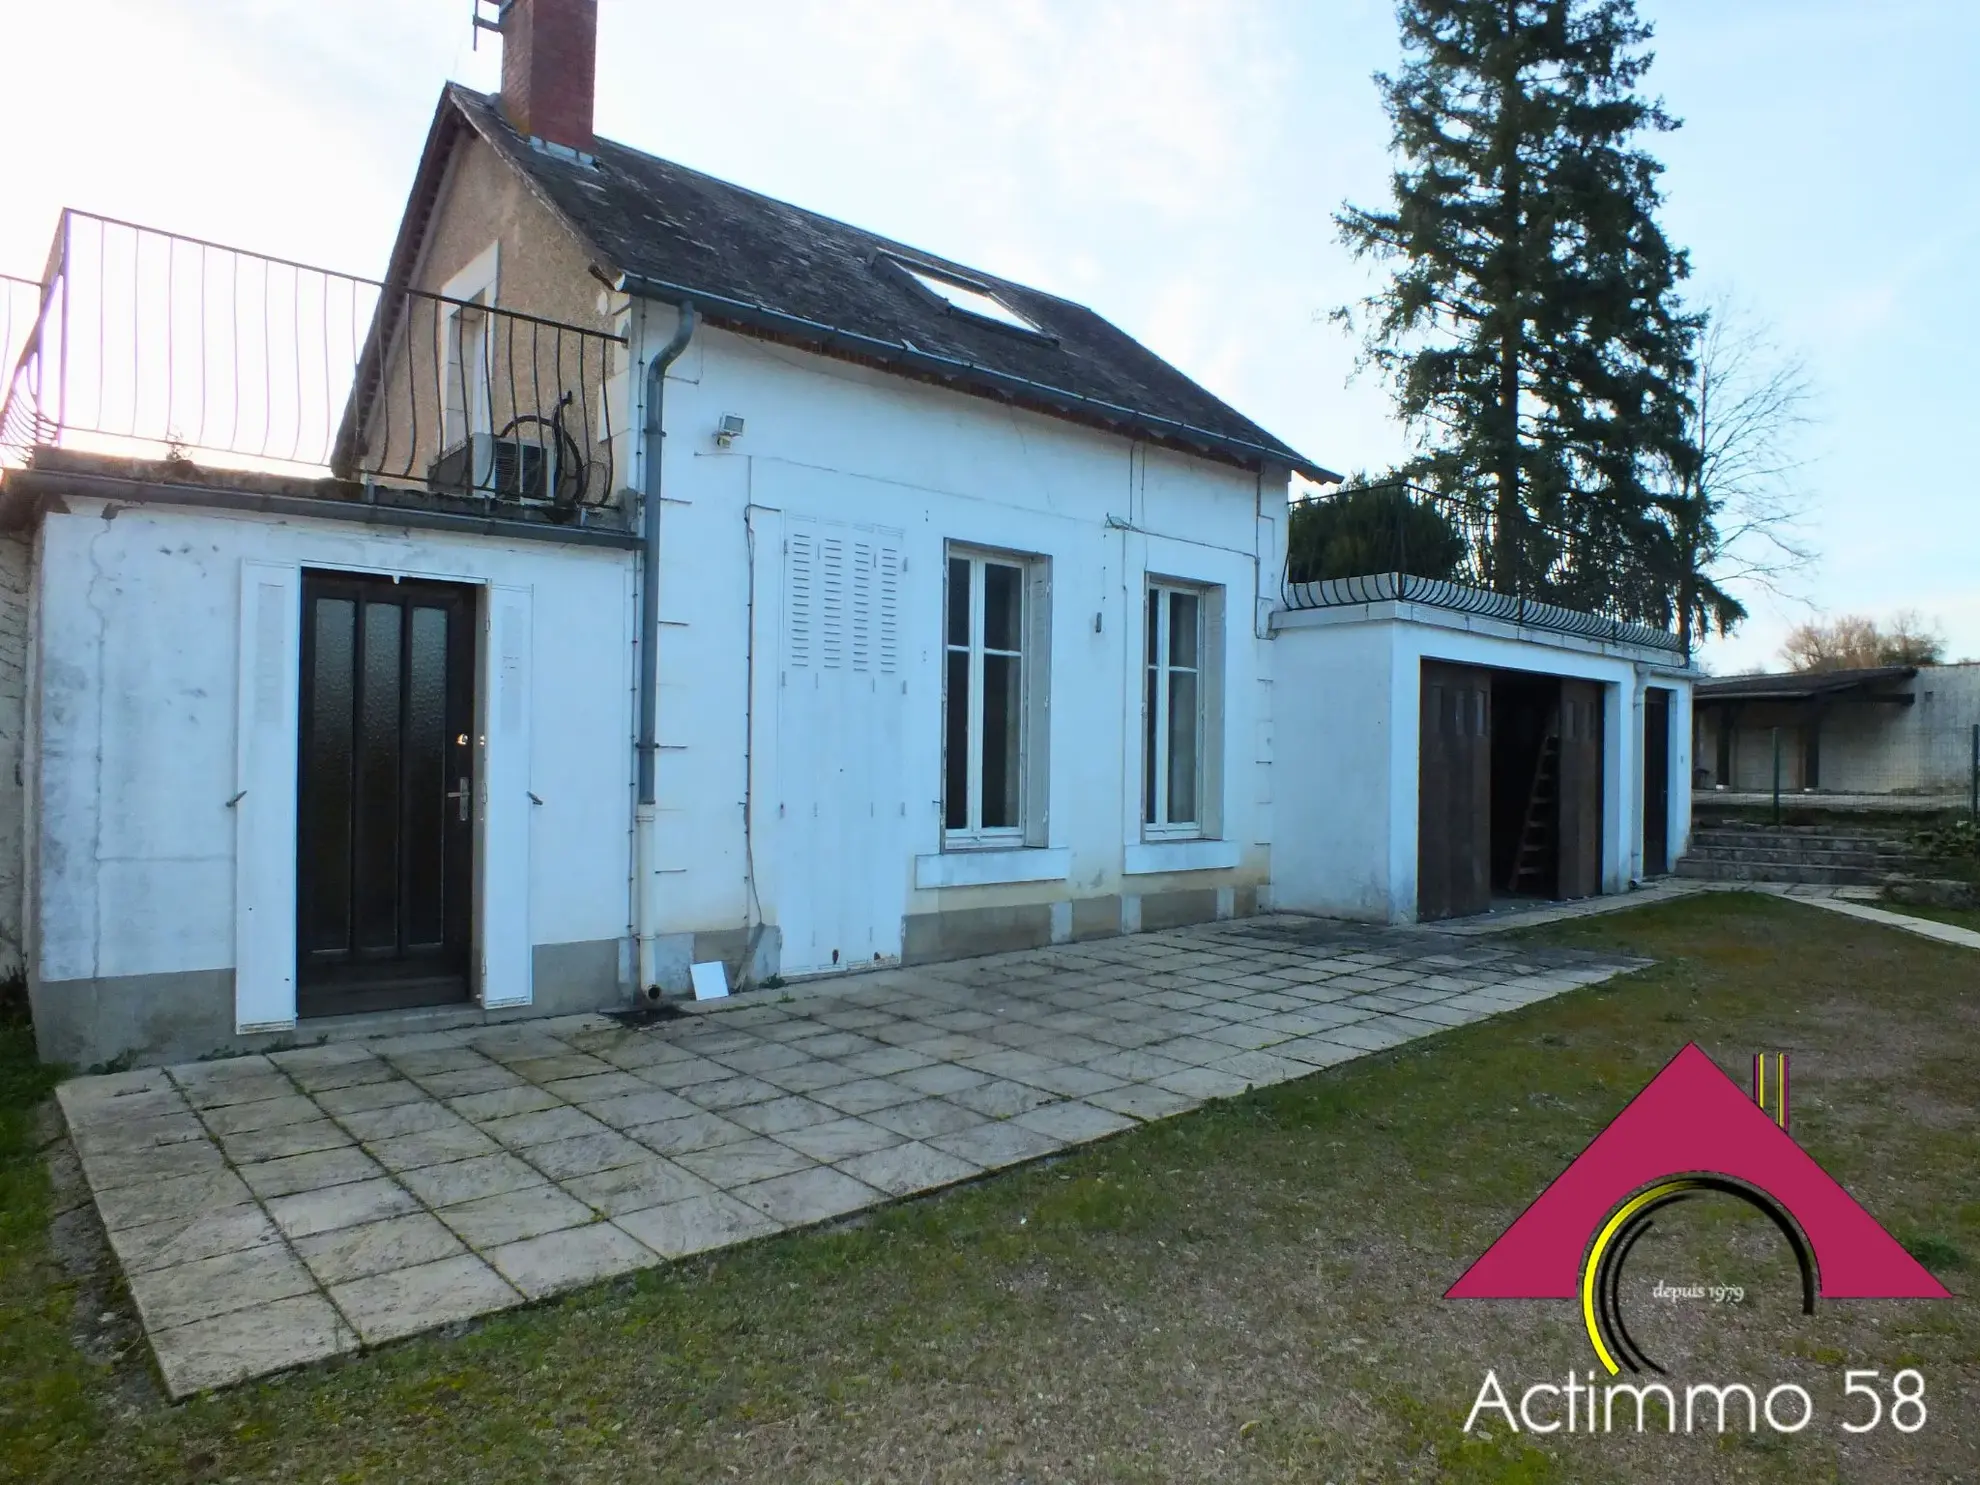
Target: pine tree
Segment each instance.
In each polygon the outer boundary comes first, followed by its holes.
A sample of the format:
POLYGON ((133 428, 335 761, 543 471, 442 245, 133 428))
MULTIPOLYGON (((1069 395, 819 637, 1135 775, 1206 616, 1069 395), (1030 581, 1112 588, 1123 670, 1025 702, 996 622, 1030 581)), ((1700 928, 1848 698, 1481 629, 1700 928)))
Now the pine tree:
POLYGON ((1497 586, 1667 624, 1677 614, 1676 541, 1653 496, 1652 476, 1683 465, 1693 319, 1676 293, 1689 265, 1656 224, 1661 164, 1636 144, 1640 136, 1678 127, 1660 105, 1635 91, 1652 60, 1632 0, 1398 0, 1405 64, 1395 75, 1378 74, 1399 160, 1389 210, 1345 207, 1336 220, 1355 253, 1393 263, 1389 284, 1364 304, 1367 359, 1391 381, 1399 410, 1420 441, 1412 472, 1442 489, 1486 493, 1492 534, 1489 573, 1497 586))

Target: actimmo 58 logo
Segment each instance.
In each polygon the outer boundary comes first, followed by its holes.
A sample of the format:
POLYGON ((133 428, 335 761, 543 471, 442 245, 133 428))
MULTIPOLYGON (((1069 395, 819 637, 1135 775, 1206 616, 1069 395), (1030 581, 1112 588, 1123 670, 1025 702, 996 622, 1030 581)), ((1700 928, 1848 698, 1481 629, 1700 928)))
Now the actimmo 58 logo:
MULTIPOLYGON (((1607 1376, 1666 1372, 1632 1337, 1621 1303, 1624 1264, 1657 1213, 1688 1199, 1718 1193, 1750 1204, 1778 1229, 1797 1263, 1802 1313, 1813 1314, 1818 1299, 1950 1298, 1948 1291, 1798 1145, 1788 1131, 1788 1063, 1785 1054, 1754 1057, 1752 1093, 1741 1090, 1696 1044, 1687 1044, 1445 1294, 1448 1299, 1577 1299, 1596 1362, 1607 1376)), ((1803 1387, 1786 1382, 1761 1393, 1747 1384, 1691 1384, 1681 1398, 1666 1381, 1599 1384, 1595 1369, 1582 1381, 1571 1368, 1564 1384, 1540 1382, 1511 1395, 1489 1370, 1464 1428, 1497 1418, 1519 1432, 1609 1432, 1617 1400, 1634 1405, 1635 1431, 1644 1431, 1646 1404, 1661 1404, 1669 1432, 1690 1431, 1701 1418, 1723 1431, 1744 1412, 1748 1431, 1800 1432, 1815 1417, 1815 1403, 1803 1387)), ((1845 1374, 1844 1396, 1859 1401, 1842 1428, 1860 1434, 1889 1421, 1903 1432, 1916 1432, 1927 1420, 1924 1377, 1913 1368, 1891 1377, 1888 1409, 1880 1373, 1861 1368, 1845 1374)), ((1731 1292, 1724 1286, 1702 1287, 1698 1297, 1724 1302, 1731 1292)))

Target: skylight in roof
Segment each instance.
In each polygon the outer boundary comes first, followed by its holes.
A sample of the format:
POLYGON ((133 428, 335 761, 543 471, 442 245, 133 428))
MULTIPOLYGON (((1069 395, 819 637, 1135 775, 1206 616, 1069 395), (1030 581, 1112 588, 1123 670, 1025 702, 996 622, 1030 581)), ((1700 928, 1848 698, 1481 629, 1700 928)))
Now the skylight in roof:
POLYGON ((903 263, 902 268, 923 288, 961 312, 1035 334, 1043 334, 1040 326, 1011 308, 990 293, 931 273, 903 263))

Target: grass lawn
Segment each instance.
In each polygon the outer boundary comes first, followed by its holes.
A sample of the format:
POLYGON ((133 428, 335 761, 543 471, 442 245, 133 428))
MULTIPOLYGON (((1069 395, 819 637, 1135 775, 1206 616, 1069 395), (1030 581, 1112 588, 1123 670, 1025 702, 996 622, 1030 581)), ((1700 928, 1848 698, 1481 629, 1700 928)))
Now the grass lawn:
POLYGON ((48 1190, 23 1111, 45 1088, 12 1029, 0 1052, 0 1368, 0 1478, 118 1482, 391 1480, 1436 1481, 1980 1481, 1980 1318, 1971 1302, 1980 1246, 1980 955, 1765 896, 1709 894, 1541 931, 1546 940, 1655 955, 1654 969, 1147 1128, 1082 1152, 820 1233, 789 1236, 637 1277, 374 1354, 167 1408, 149 1388, 145 1348, 130 1346, 115 1287, 48 1231, 48 1190), (1685 1380, 1800 1383, 1814 1397, 1816 1422, 1794 1437, 1464 1436, 1460 1429, 1489 1366, 1511 1391, 1595 1364, 1571 1302, 1451 1303, 1440 1294, 1667 1059, 1691 1039, 1737 1073, 1756 1049, 1793 1053, 1795 1136, 1958 1294, 1952 1303, 1827 1302, 1805 1320, 1792 1305, 1779 1238, 1735 1207, 1674 1207, 1631 1260, 1625 1299, 1639 1340, 1685 1380), (1930 1420, 1919 1433, 1843 1434, 1845 1366, 1924 1374, 1930 1420), (1657 1306, 1649 1287, 1658 1279, 1743 1285, 1743 1306, 1657 1306))

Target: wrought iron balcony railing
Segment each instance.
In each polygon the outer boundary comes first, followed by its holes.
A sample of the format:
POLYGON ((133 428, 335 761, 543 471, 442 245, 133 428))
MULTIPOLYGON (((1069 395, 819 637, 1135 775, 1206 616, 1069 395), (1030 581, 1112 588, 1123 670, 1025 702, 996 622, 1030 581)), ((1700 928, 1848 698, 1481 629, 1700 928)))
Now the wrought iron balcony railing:
POLYGON ((1410 602, 1500 619, 1535 628, 1685 653, 1684 641, 1667 626, 1674 610, 1673 585, 1661 582, 1642 556, 1615 539, 1542 522, 1523 511, 1502 524, 1489 506, 1400 481, 1345 489, 1293 505, 1282 599, 1292 609, 1317 609, 1389 601, 1410 602))
POLYGON ((625 336, 368 279, 74 211, 63 213, 45 280, 34 291, 0 406, 0 459, 28 463, 39 449, 58 448, 225 469, 336 476, 337 480, 571 520, 616 502, 624 459, 625 336))

